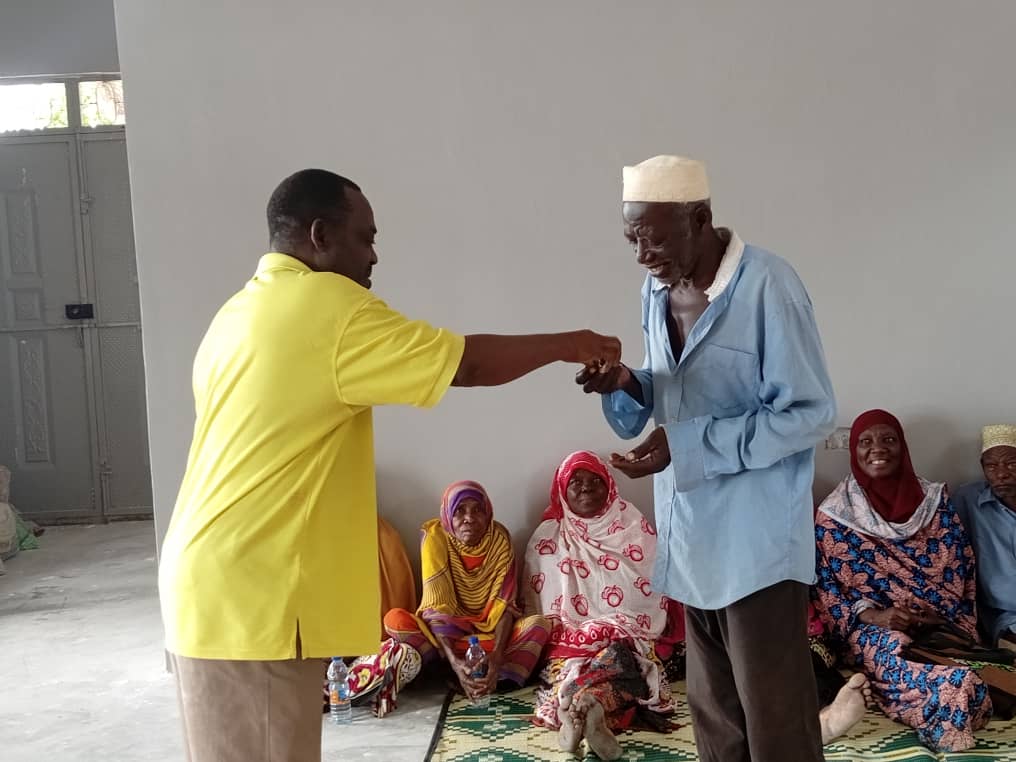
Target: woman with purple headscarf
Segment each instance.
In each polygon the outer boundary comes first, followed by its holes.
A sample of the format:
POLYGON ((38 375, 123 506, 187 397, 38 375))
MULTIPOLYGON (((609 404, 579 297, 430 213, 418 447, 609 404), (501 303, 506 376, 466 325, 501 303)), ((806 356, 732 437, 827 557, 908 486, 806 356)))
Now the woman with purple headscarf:
POLYGON ((385 616, 385 627, 390 636, 415 648, 425 662, 445 658, 458 678, 464 693, 471 698, 492 693, 499 679, 523 685, 535 667, 549 634, 549 622, 542 616, 521 617, 517 604, 517 571, 511 538, 507 529, 493 519, 492 504, 484 488, 476 482, 460 481, 449 486, 444 494, 439 518, 424 523, 421 550, 423 594, 420 606, 415 615, 403 609, 394 609, 385 616), (477 680, 469 676, 464 657, 470 636, 476 636, 488 655, 489 667, 487 679, 477 680))

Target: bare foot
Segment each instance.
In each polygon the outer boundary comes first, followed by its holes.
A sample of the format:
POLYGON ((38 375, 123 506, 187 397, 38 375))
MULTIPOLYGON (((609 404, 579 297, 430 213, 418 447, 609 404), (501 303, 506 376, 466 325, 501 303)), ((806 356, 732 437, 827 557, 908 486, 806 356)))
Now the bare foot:
POLYGON ((586 694, 583 694, 577 697, 573 695, 568 699, 562 700, 562 708, 567 711, 570 721, 577 729, 580 737, 584 735, 586 718, 587 713, 593 706, 598 704, 595 699, 586 694))
POLYGON ((560 709, 559 714, 560 726, 558 732, 558 743, 560 748, 565 751, 573 754, 577 753, 580 744, 583 737, 583 725, 576 725, 571 715, 566 710, 560 709))
POLYGON ((560 724, 558 735, 558 741, 560 749, 576 755, 583 736, 585 717, 583 712, 580 720, 573 711, 571 697, 561 699, 558 711, 558 717, 560 724))
POLYGON ((820 711, 820 719, 823 744, 827 744, 845 733, 860 721, 865 713, 867 704, 871 701, 871 690, 869 681, 863 674, 855 673, 840 690, 832 703, 820 711))
POLYGON ((613 733, 607 725, 604 711, 601 704, 591 697, 588 697, 588 707, 585 714, 585 734, 590 750, 602 760, 611 761, 619 759, 622 753, 622 748, 613 733))

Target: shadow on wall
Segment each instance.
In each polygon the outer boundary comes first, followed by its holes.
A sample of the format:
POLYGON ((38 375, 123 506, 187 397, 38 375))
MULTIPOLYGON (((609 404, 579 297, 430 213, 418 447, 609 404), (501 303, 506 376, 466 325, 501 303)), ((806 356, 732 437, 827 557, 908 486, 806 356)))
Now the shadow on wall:
POLYGON ((822 502, 848 473, 850 465, 849 453, 845 450, 826 450, 823 443, 819 443, 816 450, 816 460, 815 477, 813 485, 813 498, 816 506, 822 502))
POLYGON ((981 445, 981 440, 979 436, 971 438, 962 438, 950 439, 945 445, 941 459, 947 471, 945 473, 951 477, 947 481, 950 491, 954 491, 959 487, 969 482, 983 480, 984 476, 980 463, 981 445))
POLYGON ((906 422, 907 438, 913 457, 916 471, 921 477, 934 481, 946 481, 952 490, 971 480, 980 476, 979 461, 979 447, 962 434, 956 425, 943 416, 914 416, 906 422))
POLYGON ((431 505, 434 509, 428 514, 431 519, 437 517, 440 500, 440 493, 434 496, 433 485, 421 476, 403 468, 395 471, 378 466, 377 471, 378 513, 397 530, 405 545, 413 571, 418 600, 422 589, 420 562, 420 525, 424 522, 417 517, 431 505))

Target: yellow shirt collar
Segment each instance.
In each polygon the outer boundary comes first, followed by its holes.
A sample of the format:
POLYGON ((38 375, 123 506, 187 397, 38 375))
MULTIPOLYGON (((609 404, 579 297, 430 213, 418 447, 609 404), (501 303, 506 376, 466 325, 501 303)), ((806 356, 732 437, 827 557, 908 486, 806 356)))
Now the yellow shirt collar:
POLYGON ((306 264, 292 256, 277 252, 270 252, 261 257, 257 269, 257 274, 260 275, 271 270, 284 269, 294 270, 300 272, 311 272, 311 270, 306 264))

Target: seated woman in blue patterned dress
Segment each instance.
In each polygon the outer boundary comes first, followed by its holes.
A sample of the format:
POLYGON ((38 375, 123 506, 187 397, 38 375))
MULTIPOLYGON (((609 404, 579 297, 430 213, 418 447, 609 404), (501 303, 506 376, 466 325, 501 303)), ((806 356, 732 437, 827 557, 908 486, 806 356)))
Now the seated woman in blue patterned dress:
POLYGON ((862 414, 852 425, 850 440, 851 473, 820 506, 816 522, 818 573, 816 606, 836 646, 851 666, 861 669, 871 681, 874 701, 889 717, 915 729, 922 743, 935 750, 958 751, 975 746, 974 732, 985 726, 993 710, 986 685, 972 669, 931 665, 908 660, 903 654, 918 629, 949 623, 976 641, 974 557, 965 532, 947 497, 945 485, 922 480, 915 474, 900 422, 886 411, 875 410, 862 414))

